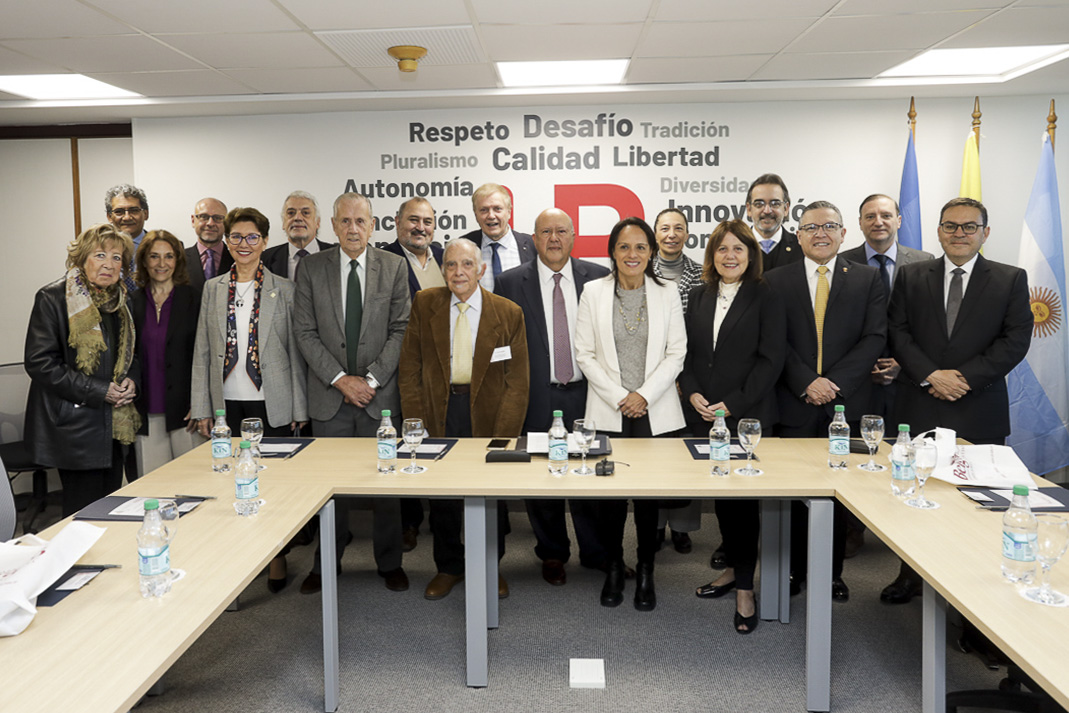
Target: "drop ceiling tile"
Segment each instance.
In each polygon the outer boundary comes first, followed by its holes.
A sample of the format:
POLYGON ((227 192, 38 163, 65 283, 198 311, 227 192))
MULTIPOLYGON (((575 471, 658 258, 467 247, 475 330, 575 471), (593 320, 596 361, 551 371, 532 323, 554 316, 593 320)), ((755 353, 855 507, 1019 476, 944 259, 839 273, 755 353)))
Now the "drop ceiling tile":
POLYGON ((834 16, 875 15, 901 15, 919 13, 982 10, 980 9, 997 10, 1013 4, 1013 0, 897 0, 893 3, 889 3, 885 0, 846 0, 835 9, 834 16))
POLYGON ((292 69, 233 69, 226 72, 228 76, 263 93, 305 93, 367 91, 375 88, 349 68, 339 67, 324 68, 292 69))
POLYGON ((47 60, 70 70, 81 73, 104 72, 177 70, 202 68, 196 62, 169 48, 143 35, 118 35, 104 37, 82 38, 13 40, 5 42, 6 46, 32 56, 47 60))
POLYGON ((1058 7, 1015 8, 1001 13, 969 29, 940 47, 950 48, 1058 44, 1069 43, 1069 7, 1064 2, 1058 7))
POLYGON ((66 69, 60 65, 50 63, 0 46, 0 75, 16 74, 62 73, 66 69))
POLYGON ((0 0, 0 15, 4 16, 0 30, 0 40, 10 38, 59 38, 122 34, 131 32, 131 28, 75 0, 0 0))
POLYGON ((316 2, 305 0, 277 0, 280 4, 311 30, 328 30, 421 27, 462 24, 470 24, 471 20, 463 0, 407 0, 403 2, 378 2, 343 0, 320 0, 316 2))
POLYGON ((637 58, 632 60, 626 79, 628 84, 694 83, 738 81, 747 79, 773 56, 768 54, 761 55, 738 55, 727 57, 695 57, 682 60, 674 58, 637 58))
POLYGON ((124 89, 142 94, 148 97, 203 96, 254 94, 255 90, 218 72, 203 69, 186 71, 94 73, 90 77, 124 89))
POLYGON ((214 68, 289 68, 338 66, 343 63, 309 35, 303 32, 284 33, 236 34, 190 35, 158 35, 159 39, 214 68))
POLYGON ((315 32, 315 36, 347 64, 355 68, 376 67, 396 68, 396 61, 388 53, 389 48, 398 45, 413 45, 427 48, 427 54, 419 60, 420 66, 431 65, 460 65, 481 63, 485 58, 474 29, 470 26, 455 26, 451 27, 394 29, 348 30, 315 32))
POLYGON ((771 18, 819 18, 836 5, 837 0, 763 0, 759 2, 739 2, 735 0, 661 0, 657 11, 656 20, 689 22, 708 21, 757 20, 771 18))
POLYGON ((775 20, 679 23, 654 23, 640 44, 635 57, 725 56, 744 54, 776 53, 795 39, 812 23, 808 19, 776 19, 775 20))
POLYGON ((823 51, 866 51, 920 49, 928 48, 970 25, 987 17, 991 11, 976 11, 929 13, 914 15, 897 15, 878 17, 831 17, 815 25, 813 29, 786 51, 808 53, 823 51))
POLYGON ((782 54, 772 59, 751 78, 757 80, 810 80, 833 79, 869 79, 913 56, 915 52, 905 51, 900 52, 879 51, 871 52, 816 53, 812 54, 782 54))
POLYGON ((483 23, 538 25, 546 23, 547 19, 553 19, 562 24, 599 24, 606 21, 625 23, 646 21, 653 3, 649 0, 584 0, 580 3, 573 0, 545 0, 535 3, 503 2, 499 0, 471 0, 477 21, 483 23))
POLYGON ((178 2, 135 0, 87 0, 93 5, 147 33, 220 32, 226 31, 241 32, 256 32, 300 29, 296 23, 269 0, 182 0, 178 2))
POLYGON ((416 73, 402 73, 397 68, 372 68, 362 69, 361 73, 379 90, 427 90, 450 89, 493 88, 498 87, 496 74, 488 64, 476 65, 444 66, 430 66, 420 67, 416 73))
POLYGON ((631 57, 643 29, 643 24, 612 24, 599 26, 595 32, 588 25, 482 25, 482 40, 490 59, 497 61, 614 59, 631 57))

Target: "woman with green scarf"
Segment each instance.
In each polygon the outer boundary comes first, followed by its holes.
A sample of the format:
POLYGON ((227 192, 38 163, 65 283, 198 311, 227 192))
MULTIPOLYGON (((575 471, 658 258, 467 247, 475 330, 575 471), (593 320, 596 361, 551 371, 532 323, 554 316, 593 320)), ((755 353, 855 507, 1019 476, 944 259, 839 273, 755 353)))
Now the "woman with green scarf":
POLYGON ((34 462, 58 470, 63 489, 62 508, 65 517, 121 487, 124 450, 134 442, 141 421, 133 402, 138 392, 139 368, 134 351, 136 335, 122 278, 133 257, 132 238, 106 223, 88 228, 68 246, 67 275, 37 291, 25 342, 25 367, 31 381, 26 411, 25 439, 34 462))

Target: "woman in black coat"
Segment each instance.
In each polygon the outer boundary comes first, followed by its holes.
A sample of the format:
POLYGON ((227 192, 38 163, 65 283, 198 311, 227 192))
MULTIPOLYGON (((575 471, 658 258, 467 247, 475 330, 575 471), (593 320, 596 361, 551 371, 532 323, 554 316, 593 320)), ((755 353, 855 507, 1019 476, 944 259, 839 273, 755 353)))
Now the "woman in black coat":
POLYGON ((68 248, 66 276, 38 290, 30 317, 25 344, 25 368, 31 380, 26 411, 25 438, 32 460, 43 466, 57 468, 63 488, 62 512, 65 517, 121 487, 124 449, 134 443, 140 420, 133 402, 138 392, 139 368, 135 353, 135 332, 122 277, 133 256, 132 238, 106 223, 87 228, 68 248))
MULTIPOLYGON (((685 319, 688 337, 687 357, 679 381, 695 433, 711 427, 717 410, 724 410, 728 428, 734 432, 740 419, 753 418, 760 420, 764 429, 770 429, 776 421, 775 387, 784 363, 786 348, 786 315, 781 301, 763 280, 760 249, 749 227, 740 220, 722 222, 711 234, 706 249, 702 285, 692 290, 685 319)), ((697 589, 698 597, 716 598, 736 588, 735 630, 743 635, 751 632, 758 622, 753 585, 759 538, 759 514, 757 500, 716 499, 715 506, 729 566, 718 579, 697 589)))

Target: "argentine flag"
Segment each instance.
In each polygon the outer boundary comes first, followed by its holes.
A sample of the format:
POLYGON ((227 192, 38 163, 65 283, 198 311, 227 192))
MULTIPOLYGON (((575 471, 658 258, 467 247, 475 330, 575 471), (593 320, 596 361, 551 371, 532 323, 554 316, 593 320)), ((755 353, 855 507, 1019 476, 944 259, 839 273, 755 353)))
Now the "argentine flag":
POLYGON ((1069 342, 1069 330, 1066 323, 1066 284, 1058 192, 1052 142, 1045 133, 1041 157, 1025 216, 1018 265, 1027 270, 1034 324, 1030 349, 1025 359, 1009 375, 1008 382, 1012 431, 1008 442, 1032 473, 1044 474, 1069 464, 1069 342))

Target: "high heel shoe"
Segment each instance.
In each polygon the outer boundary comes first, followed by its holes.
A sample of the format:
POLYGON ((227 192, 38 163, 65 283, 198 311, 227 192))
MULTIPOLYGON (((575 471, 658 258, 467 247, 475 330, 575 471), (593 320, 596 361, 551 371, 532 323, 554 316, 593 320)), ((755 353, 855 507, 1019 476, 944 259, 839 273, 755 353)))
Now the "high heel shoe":
POLYGON ((737 634, 743 635, 747 635, 751 633, 757 628, 759 620, 759 612, 756 597, 754 598, 754 614, 748 617, 744 617, 736 608, 734 615, 734 627, 737 634), (745 629, 741 629, 744 625, 745 629))
POLYGON ((718 598, 723 596, 729 592, 735 589, 736 585, 735 579, 725 584, 719 585, 712 582, 697 588, 696 592, 696 596, 700 598, 718 598))
POLYGON ((284 556, 279 556, 272 560, 269 566, 267 584, 268 589, 272 594, 276 594, 286 587, 288 582, 287 562, 284 556), (279 561, 281 565, 282 575, 279 579, 271 576, 273 570, 275 566, 279 561))

